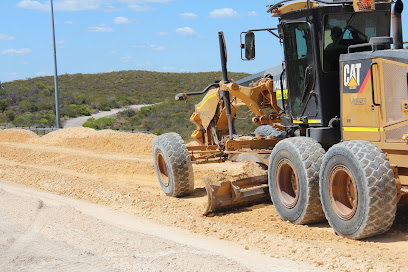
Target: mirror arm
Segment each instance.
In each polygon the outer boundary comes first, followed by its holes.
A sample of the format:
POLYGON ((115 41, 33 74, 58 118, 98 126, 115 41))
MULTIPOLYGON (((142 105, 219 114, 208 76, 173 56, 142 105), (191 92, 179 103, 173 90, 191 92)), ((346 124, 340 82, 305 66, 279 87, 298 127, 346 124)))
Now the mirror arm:
POLYGON ((280 36, 272 31, 273 30, 267 29, 267 31, 279 39, 280 39, 280 36))

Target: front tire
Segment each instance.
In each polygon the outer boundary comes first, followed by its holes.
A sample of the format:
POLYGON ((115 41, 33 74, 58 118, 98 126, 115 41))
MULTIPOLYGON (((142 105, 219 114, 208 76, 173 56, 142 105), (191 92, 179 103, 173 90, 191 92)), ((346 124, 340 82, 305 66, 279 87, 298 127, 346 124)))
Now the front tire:
POLYGON ((337 144, 330 148, 323 160, 320 175, 320 192, 322 204, 327 220, 337 234, 348 238, 359 239, 369 237, 383 233, 389 230, 393 223, 395 217, 397 201, 397 195, 395 182, 393 172, 387 159, 383 152, 375 144, 365 141, 349 141, 337 144))
POLYGON ((272 201, 275 208, 280 217, 295 224, 302 224, 315 223, 324 220, 324 214, 321 206, 319 194, 319 181, 318 181, 320 166, 324 155, 324 151, 320 144, 311 138, 303 137, 293 137, 281 141, 274 147, 269 164, 268 175, 268 182, 272 201))
POLYGON ((279 139, 283 139, 286 137, 286 133, 285 131, 281 131, 274 128, 270 125, 262 125, 258 127, 257 127, 254 132, 255 135, 264 135, 265 137, 270 136, 271 136, 275 137, 279 139))
POLYGON ((165 194, 172 197, 178 197, 188 195, 194 188, 194 177, 190 155, 181 136, 176 133, 166 133, 159 136, 153 141, 153 155, 154 167, 160 184, 165 194))

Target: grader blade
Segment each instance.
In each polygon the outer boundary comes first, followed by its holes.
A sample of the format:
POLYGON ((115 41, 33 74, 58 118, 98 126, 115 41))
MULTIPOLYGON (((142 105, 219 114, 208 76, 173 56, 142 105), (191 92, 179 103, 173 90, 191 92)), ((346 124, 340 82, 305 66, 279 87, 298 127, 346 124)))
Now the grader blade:
POLYGON ((213 212, 251 204, 259 203, 270 200, 268 184, 268 176, 264 175, 246 178, 237 180, 220 182, 211 178, 211 175, 205 175, 202 179, 206 189, 208 198, 208 202, 204 214, 207 215, 213 212))

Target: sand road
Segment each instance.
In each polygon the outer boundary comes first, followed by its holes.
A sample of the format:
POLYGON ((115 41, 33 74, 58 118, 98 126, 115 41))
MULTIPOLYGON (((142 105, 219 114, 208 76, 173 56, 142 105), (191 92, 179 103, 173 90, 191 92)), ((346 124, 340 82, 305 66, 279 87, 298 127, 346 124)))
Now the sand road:
POLYGON ((63 126, 64 128, 81 127, 89 118, 93 118, 97 119, 99 118, 111 116, 116 114, 124 110, 129 109, 139 110, 141 108, 145 106, 150 106, 150 104, 145 104, 147 105, 133 105, 126 107, 122 108, 112 109, 108 111, 101 111, 97 113, 93 114, 89 116, 82 116, 66 120, 63 126))
MULTIPOLYGON (((195 251, 205 250, 204 256, 213 256, 215 263, 227 261, 238 271, 242 269, 258 271, 244 262, 249 260, 249 253, 254 252, 268 258, 276 258, 293 261, 296 269, 298 263, 304 264, 300 271, 308 270, 310 266, 326 270, 345 271, 408 271, 408 240, 408 207, 399 205, 395 222, 390 231, 383 235, 360 241, 356 241, 336 236, 330 227, 326 222, 316 225, 296 226, 280 220, 271 202, 215 214, 212 218, 202 216, 203 206, 206 200, 205 191, 200 183, 200 178, 205 174, 210 173, 228 178, 263 173, 263 169, 253 163, 229 163, 194 166, 195 190, 191 196, 177 199, 166 197, 157 182, 152 162, 151 147, 155 135, 125 133, 112 131, 96 131, 85 128, 70 128, 56 131, 42 137, 28 131, 17 130, 13 129, 0 131, 0 180, 13 184, 18 184, 108 207, 122 213, 152 221, 162 226, 174 227, 212 239, 233 242, 235 248, 248 253, 248 258, 239 256, 234 258, 191 244, 182 246, 193 246, 195 251)), ((95 252, 87 249, 98 258, 106 258, 112 247, 106 243, 105 246, 95 246, 95 252)), ((65 239, 68 251, 75 247, 70 244, 76 235, 82 235, 82 229, 72 223, 75 227, 65 239)), ((17 216, 20 210, 16 204, 15 209, 17 223, 23 226, 30 226, 30 219, 36 212, 31 210, 32 216, 17 216)), ((89 218, 92 222, 88 227, 98 226, 100 218, 89 218)), ((17 262, 19 254, 7 258, 9 263, 17 262)), ((80 211, 75 209, 60 212, 63 216, 80 211)), ((4 237, 0 245, 3 250, 10 241, 4 237)), ((43 216, 50 217, 40 208, 37 212, 43 216)), ((64 225, 59 221, 54 224, 62 230, 64 225)), ((31 228, 46 230, 47 228, 35 225, 31 228)), ((178 266, 169 266, 172 271, 180 270, 178 266)), ((119 253, 115 263, 121 257, 130 258, 119 253)), ((118 246, 113 237, 110 244, 118 246)), ((99 238, 84 238, 92 241, 99 238)), ((95 227, 95 233, 101 229, 95 227)), ((112 229, 121 227, 114 225, 112 229)), ((117 269, 125 269, 118 265, 117 269)))
POLYGON ((245 250, 233 243, 189 232, 181 229, 158 224, 140 217, 119 212, 107 207, 69 198, 0 181, 0 230, 3 238, 0 249, 0 271, 7 271, 198 271, 232 271, 236 272, 259 271, 317 271, 314 267, 304 263, 298 263, 288 260, 268 257, 257 252, 245 250))

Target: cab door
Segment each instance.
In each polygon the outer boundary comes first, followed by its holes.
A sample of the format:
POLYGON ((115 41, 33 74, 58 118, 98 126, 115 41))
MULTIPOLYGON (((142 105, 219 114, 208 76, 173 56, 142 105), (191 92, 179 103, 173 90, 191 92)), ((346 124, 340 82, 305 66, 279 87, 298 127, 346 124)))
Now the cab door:
POLYGON ((308 96, 313 87, 315 78, 313 47, 311 31, 311 27, 309 23, 305 22, 292 22, 283 25, 283 37, 286 67, 288 83, 290 112, 293 118, 301 117, 302 113, 307 102, 308 96))

